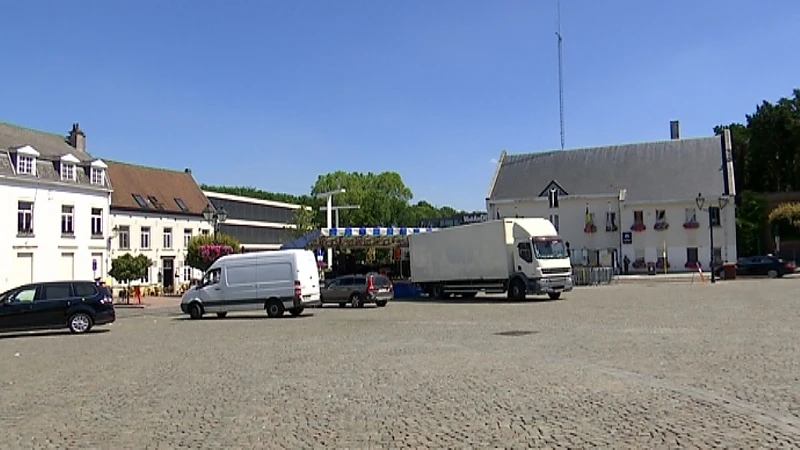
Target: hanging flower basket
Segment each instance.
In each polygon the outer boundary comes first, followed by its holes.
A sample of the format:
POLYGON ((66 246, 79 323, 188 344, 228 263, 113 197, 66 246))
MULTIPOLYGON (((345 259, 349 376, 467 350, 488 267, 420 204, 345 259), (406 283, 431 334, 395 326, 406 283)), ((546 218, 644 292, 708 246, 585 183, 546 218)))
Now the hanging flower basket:
POLYGON ((659 231, 664 231, 668 229, 669 228, 669 224, 666 222, 659 222, 654 225, 654 230, 659 231))
POLYGON ((631 226, 630 230, 636 232, 641 232, 646 230, 646 225, 643 223, 636 223, 631 226))
POLYGON ((597 232, 597 228, 596 225, 592 224, 586 224, 584 228, 584 232, 587 233, 595 233, 597 232))
POLYGON ((698 266, 698 262, 687 262, 684 264, 684 268, 689 269, 694 269, 696 270, 698 266))
POLYGON ((691 221, 683 224, 683 227, 686 229, 695 229, 699 228, 700 224, 696 221, 691 221))
POLYGON ((616 232, 618 231, 618 227, 615 225, 611 226, 606 226, 606 232, 616 232))
POLYGON ((656 262, 655 265, 657 269, 662 270, 663 270, 665 265, 667 269, 671 268, 671 266, 668 260, 665 261, 663 258, 659 258, 656 262))

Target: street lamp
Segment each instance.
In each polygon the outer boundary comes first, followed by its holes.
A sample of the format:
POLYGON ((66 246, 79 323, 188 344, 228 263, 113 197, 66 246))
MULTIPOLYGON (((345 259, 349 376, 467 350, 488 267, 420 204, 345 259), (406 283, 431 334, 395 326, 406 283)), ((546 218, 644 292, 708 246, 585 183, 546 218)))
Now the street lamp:
MULTIPOLYGON (((714 205, 709 204, 707 208, 703 208, 706 204, 706 200, 702 195, 700 192, 695 200, 698 209, 702 211, 708 211, 709 229, 710 250, 711 260, 711 284, 716 282, 714 263, 714 245, 713 222, 713 217, 712 213, 714 205)), ((719 213, 719 218, 721 223, 721 211, 726 207, 729 202, 729 197, 724 195, 718 198, 718 203, 717 205, 719 213)))
POLYGON ((217 235, 219 228, 219 226, 227 220, 228 215, 223 206, 218 209, 213 209, 209 203, 206 207, 202 213, 205 220, 213 225, 213 235, 214 243, 216 243, 217 235))
MULTIPOLYGON (((316 199, 326 199, 326 226, 328 229, 332 228, 332 210, 333 212, 332 199, 333 195, 347 192, 344 188, 339 188, 334 190, 317 194, 316 195, 316 199)), ((327 260, 328 268, 332 268, 332 263, 333 255, 332 248, 327 248, 327 260)))

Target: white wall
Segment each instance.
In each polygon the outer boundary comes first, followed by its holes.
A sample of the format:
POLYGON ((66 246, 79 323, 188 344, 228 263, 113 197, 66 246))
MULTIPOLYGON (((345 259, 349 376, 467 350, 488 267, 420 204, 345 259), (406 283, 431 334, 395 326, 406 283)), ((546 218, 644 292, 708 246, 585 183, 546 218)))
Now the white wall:
MULTIPOLYGON (((184 273, 186 250, 184 243, 184 230, 191 229, 193 236, 201 234, 201 230, 206 230, 209 234, 213 233, 213 226, 201 218, 175 215, 159 215, 151 213, 140 213, 112 210, 111 215, 111 228, 129 226, 130 249, 119 249, 120 240, 119 235, 111 240, 109 266, 110 260, 126 253, 130 253, 135 256, 139 254, 145 254, 153 263, 150 272, 149 283, 143 284, 157 284, 159 270, 163 270, 163 258, 174 258, 174 269, 181 276, 174 279, 176 287, 187 281, 184 273), (150 249, 141 248, 141 234, 142 227, 150 227, 150 249), (172 228, 172 248, 164 248, 164 228, 172 228)), ((200 271, 191 270, 191 278, 198 278, 203 275, 200 271)), ((113 285, 121 284, 114 280, 113 285)))
MULTIPOLYGON (((708 212, 696 211, 696 217, 701 227, 694 229, 684 229, 686 208, 696 208, 694 200, 639 204, 623 203, 620 211, 616 196, 577 197, 560 197, 559 208, 550 210, 547 198, 525 201, 497 203, 488 202, 487 208, 492 218, 496 218, 498 210, 502 217, 548 217, 552 214, 559 214, 559 233, 570 245, 573 250, 573 260, 580 259, 580 250, 620 249, 621 233, 630 231, 634 221, 634 211, 642 211, 646 230, 641 232, 631 232, 632 241, 631 245, 622 245, 622 253, 634 261, 637 254, 644 254, 646 262, 655 262, 662 254, 666 245, 667 255, 672 271, 683 271, 687 258, 687 247, 698 248, 698 258, 704 269, 709 267, 711 253, 709 243, 708 212), (668 230, 658 231, 654 229, 657 208, 666 210, 666 221, 669 225, 668 230), (596 233, 584 233, 586 204, 595 217, 596 233), (610 210, 617 213, 617 223, 619 230, 615 232, 606 232, 606 213, 610 210)), ((722 226, 714 228, 714 246, 722 249, 723 261, 736 261, 735 205, 731 202, 722 212, 721 219, 722 226)))
POLYGON ((103 276, 107 271, 107 243, 104 237, 94 239, 91 234, 91 208, 103 209, 103 225, 105 236, 108 236, 110 195, 108 191, 65 186, 52 186, 42 183, 31 183, 26 180, 1 180, 0 185, 0 270, 0 292, 30 282, 53 281, 68 278, 88 280, 103 276), (33 237, 17 237, 17 213, 19 200, 34 202, 33 237), (61 213, 63 204, 74 206, 74 237, 61 237, 61 213), (92 270, 92 259, 97 260, 97 271, 92 270))

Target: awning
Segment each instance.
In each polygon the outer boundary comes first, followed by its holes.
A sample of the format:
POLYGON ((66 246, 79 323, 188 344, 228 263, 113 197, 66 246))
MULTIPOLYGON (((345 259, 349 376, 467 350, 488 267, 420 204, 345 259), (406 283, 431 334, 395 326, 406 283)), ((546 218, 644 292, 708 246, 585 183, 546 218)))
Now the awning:
POLYGON ((346 227, 344 228, 324 228, 320 230, 315 230, 303 236, 281 246, 282 249, 313 248, 367 248, 371 247, 382 248, 389 248, 401 246, 408 246, 408 235, 418 234, 435 231, 435 228, 401 227, 346 227))

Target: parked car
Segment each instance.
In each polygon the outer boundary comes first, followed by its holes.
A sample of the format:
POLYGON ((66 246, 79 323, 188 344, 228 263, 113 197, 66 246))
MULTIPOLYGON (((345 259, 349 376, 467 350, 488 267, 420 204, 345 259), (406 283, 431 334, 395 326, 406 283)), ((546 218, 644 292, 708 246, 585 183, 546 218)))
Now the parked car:
MULTIPOLYGON (((765 256, 754 256, 739 258, 736 264, 736 272, 737 276, 766 276, 770 278, 775 278, 785 276, 783 275, 794 273, 795 267, 793 263, 784 261, 785 260, 769 255, 765 256)), ((715 269, 717 275, 722 277, 723 267, 715 269)))
POLYGON ((107 288, 98 285, 92 281, 57 281, 27 284, 20 286, 0 294, 0 331, 20 331, 67 328, 73 333, 86 333, 94 326, 108 324, 115 321, 115 311, 112 299, 107 288))
POLYGON ((384 275, 376 273, 370 273, 363 275, 347 275, 328 280, 321 290, 322 303, 337 303, 341 308, 349 304, 356 309, 362 307, 367 303, 373 303, 379 307, 385 307, 389 301, 394 298, 393 285, 390 279, 384 275))

